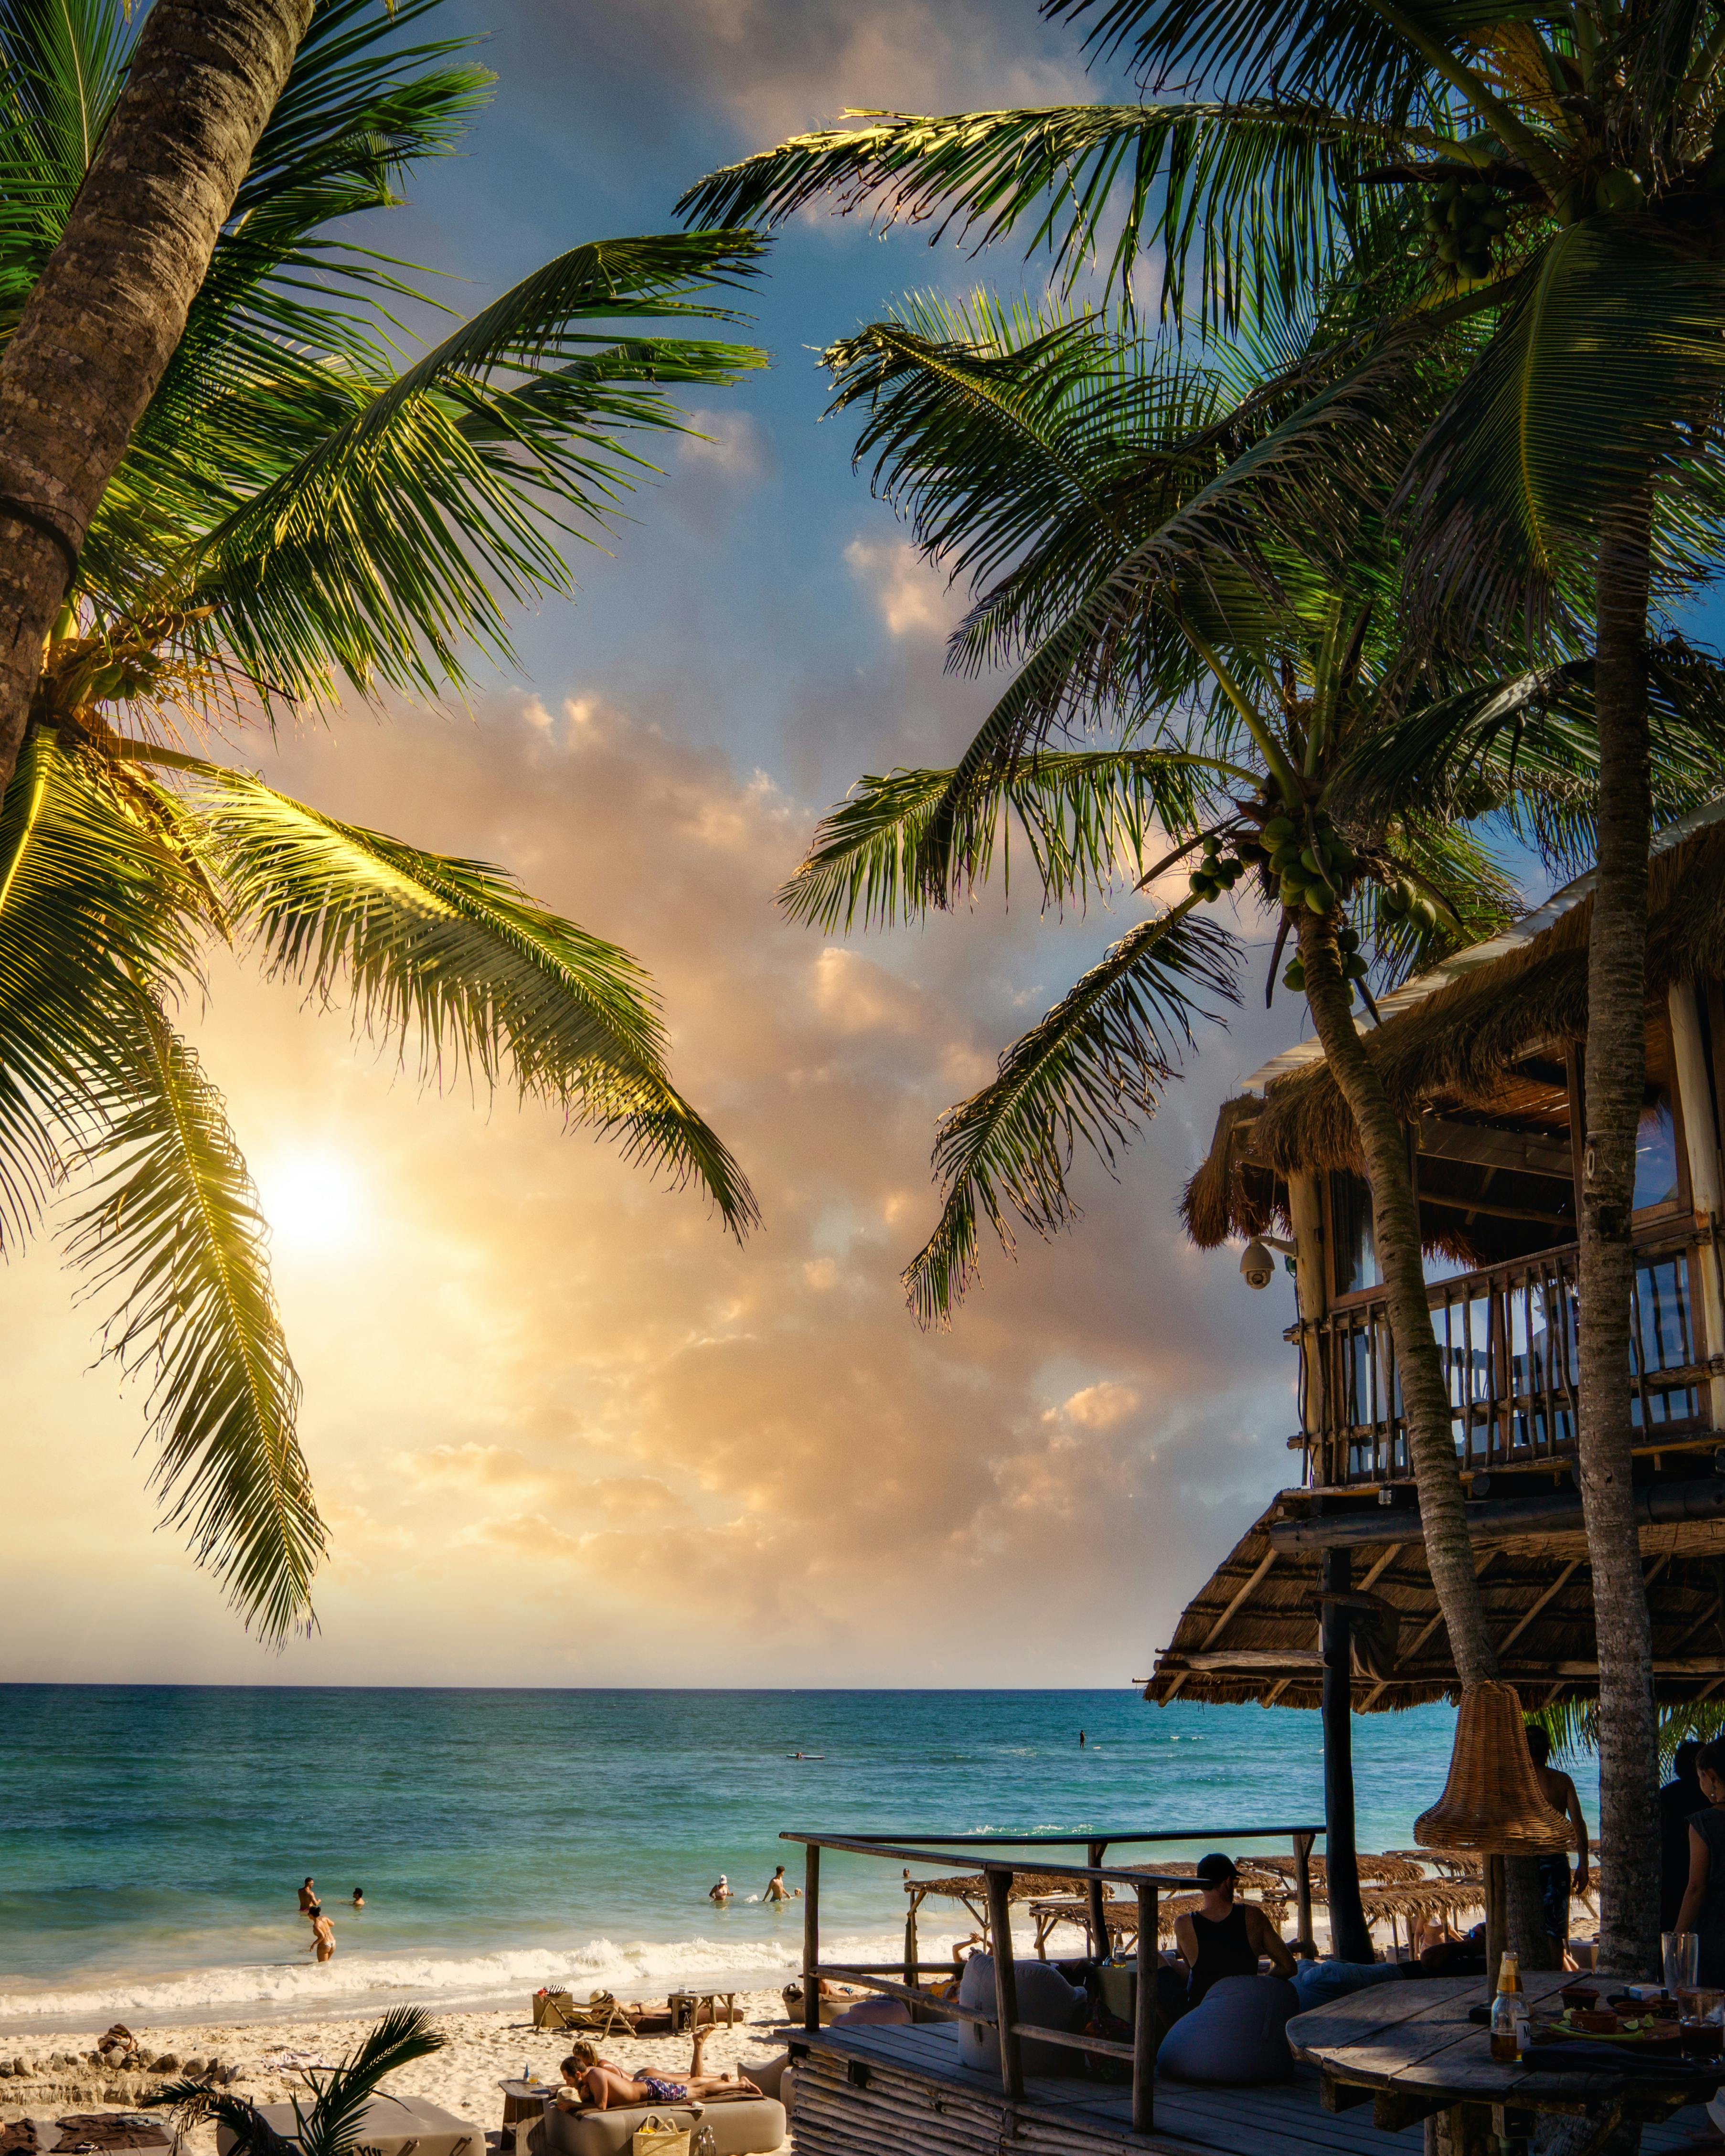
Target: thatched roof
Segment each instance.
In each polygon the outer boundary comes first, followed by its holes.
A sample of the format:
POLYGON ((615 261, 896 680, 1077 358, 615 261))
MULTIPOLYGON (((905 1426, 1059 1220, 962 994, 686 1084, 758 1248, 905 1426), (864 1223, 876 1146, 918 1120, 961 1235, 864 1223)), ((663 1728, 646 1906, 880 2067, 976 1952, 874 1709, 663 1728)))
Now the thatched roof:
MULTIPOLYGON (((1276 1521, 1305 1516, 1306 1492, 1286 1491, 1260 1517, 1184 1610, 1143 1694, 1153 1703, 1181 1699, 1316 1707, 1321 1697, 1318 1644, 1321 1552, 1275 1548, 1268 1530, 1276 1521)), ((1585 1537, 1579 1531, 1476 1543, 1475 1558, 1486 1619, 1507 1677, 1531 1707, 1563 1697, 1591 1697, 1597 1688, 1597 1645, 1585 1537)), ((1355 1550, 1353 1704, 1357 1711, 1384 1711, 1457 1697, 1457 1682, 1415 1518, 1409 1521, 1407 1541, 1355 1550)), ((1710 1519, 1644 1526, 1640 1532, 1652 1630, 1656 1691, 1661 1699, 1690 1700, 1725 1691, 1725 1521, 1710 1519)))
MULTIPOLYGON (((1534 1055, 1557 1063, 1585 1036, 1587 955, 1594 877, 1589 873, 1502 936, 1455 956, 1380 1003, 1384 1024, 1363 1029, 1367 1046, 1399 1112, 1409 1122, 1437 1105, 1461 1107, 1497 1106, 1514 1068, 1534 1055)), ((1314 1040, 1285 1052, 1249 1081, 1255 1089, 1224 1104, 1209 1156, 1189 1183, 1182 1209, 1193 1239, 1204 1248, 1262 1230, 1284 1212, 1280 1179, 1296 1169, 1362 1168, 1352 1117, 1314 1040)), ((1673 983, 1725 977, 1725 800, 1708 805, 1661 835, 1650 863, 1647 987, 1650 1010, 1660 1008, 1673 983)), ((1452 1254, 1466 1261, 1471 1254, 1464 1240, 1452 1254)))

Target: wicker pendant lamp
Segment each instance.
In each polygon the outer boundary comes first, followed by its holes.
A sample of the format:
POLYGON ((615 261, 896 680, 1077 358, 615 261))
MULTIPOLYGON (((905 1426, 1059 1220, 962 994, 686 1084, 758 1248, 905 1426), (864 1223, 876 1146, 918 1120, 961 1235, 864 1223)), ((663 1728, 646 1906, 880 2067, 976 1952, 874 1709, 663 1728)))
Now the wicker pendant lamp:
POLYGON ((1547 1803, 1528 1752, 1519 1697, 1512 1685, 1499 1681, 1482 1681, 1464 1688, 1446 1785, 1440 1801, 1415 1822, 1413 1839, 1420 1848, 1511 1855, 1537 1854, 1572 1847, 1574 1836, 1568 1820, 1547 1803))

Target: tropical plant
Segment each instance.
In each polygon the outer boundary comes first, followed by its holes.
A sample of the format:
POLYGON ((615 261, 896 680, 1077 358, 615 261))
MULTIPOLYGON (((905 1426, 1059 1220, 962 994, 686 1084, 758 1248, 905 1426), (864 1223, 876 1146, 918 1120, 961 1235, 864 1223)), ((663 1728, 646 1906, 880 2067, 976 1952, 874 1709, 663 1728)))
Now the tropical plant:
MULTIPOLYGON (((830 350, 838 408, 863 412, 858 453, 930 557, 968 583, 973 602, 952 641, 960 664, 1018 664, 957 766, 873 778, 829 816, 785 900, 793 914, 829 928, 889 922, 951 904, 1009 860, 1008 818, 1024 832, 1045 903, 1076 903, 1127 877, 1143 890, 1187 862, 1189 889, 1135 925, 942 1123, 934 1154, 945 1191, 939 1224, 905 1276, 919 1316, 943 1317, 973 1271, 981 1218, 1008 1240, 1012 1215, 1046 1234, 1069 1216, 1066 1173, 1079 1140, 1110 1163, 1189 1044, 1196 1012, 1233 995, 1239 947, 1201 911, 1240 885, 1280 922, 1271 981, 1292 938, 1286 986, 1302 993, 1361 1138, 1429 1562, 1463 1682, 1494 1674, 1456 1471, 1450 1394, 1431 1326, 1404 1130, 1351 1014, 1353 995, 1507 919, 1515 896, 1471 824, 1495 816, 1561 857, 1586 844, 1593 809, 1594 665, 1579 655, 1529 670, 1483 646, 1466 661, 1408 645, 1399 559, 1381 512, 1409 444, 1449 388, 1431 357, 1358 370, 1312 336, 1302 347, 1157 346, 1111 336, 1087 318, 1055 320, 924 300, 830 350), (1325 428, 1345 424, 1353 447, 1348 530, 1325 428), (1112 727, 1106 750, 1050 748, 1055 735, 1112 727), (1424 787, 1396 783, 1410 757, 1435 773, 1424 787), (1143 859, 1153 829, 1168 843, 1153 866, 1143 859)), ((1671 808, 1702 798, 1715 778, 1725 673, 1681 647, 1659 654, 1662 795, 1671 808)))
POLYGON ((281 2156, 290 2148, 304 2156, 351 2156, 357 2145, 367 2107, 388 2075, 444 2047, 447 2041, 423 2008, 402 2006, 390 2010, 336 2068, 304 2070, 315 2091, 311 2102, 292 2098, 295 2128, 290 2137, 278 2133, 254 2104, 193 2076, 168 2084, 143 2099, 147 2107, 172 2108, 178 2135, 213 2124, 225 2128, 233 2138, 233 2156, 281 2156))
POLYGON ((1594 630, 1601 798, 1585 1061, 1588 1147, 1581 1205, 1580 1471, 1601 1645, 1602 1968, 1641 1969, 1656 1952, 1651 1637, 1632 1507, 1628 1405, 1635 1142, 1643 1096, 1650 599, 1692 583, 1717 553, 1725 235, 1725 38, 1712 16, 1673 0, 1630 10, 1604 0, 1532 14, 1512 4, 1351 0, 1044 0, 1044 12, 1086 22, 1096 51, 1131 55, 1140 101, 957 115, 848 114, 854 125, 800 137, 707 178, 685 201, 701 215, 776 219, 820 196, 985 242, 1018 231, 1069 280, 1101 252, 1122 288, 1147 253, 1158 263, 1160 305, 1173 318, 1230 321, 1242 306, 1298 308, 1330 273, 1353 276, 1360 319, 1396 337, 1465 317, 1484 331, 1476 357, 1409 460, 1401 499, 1412 522, 1412 588, 1462 643, 1482 627, 1594 630))
MULTIPOLYGON (((323 1534, 295 1431, 299 1389, 270 1290, 264 1220, 216 1090, 173 1024, 214 938, 239 945, 320 1000, 346 990, 359 1030, 418 1061, 422 1081, 459 1070, 555 1104, 570 1122, 616 1136, 629 1158, 701 1187, 738 1235, 755 1214, 737 1163, 670 1082, 662 1026, 647 978, 624 952, 533 903, 505 873, 323 816, 206 751, 336 693, 461 684, 477 645, 506 653, 509 603, 569 585, 567 537, 596 538, 648 463, 629 438, 686 427, 665 386, 728 383, 762 355, 686 329, 736 317, 718 296, 750 275, 757 250, 746 236, 678 234, 592 243, 559 256, 415 357, 390 318, 416 289, 406 267, 357 244, 344 220, 393 203, 405 165, 451 146, 488 81, 450 40, 413 41, 431 0, 380 11, 364 0, 319 5, 172 354, 89 527, 73 589, 38 665, 22 752, 0 805, 0 1247, 15 1247, 62 1187, 85 1188, 69 1246, 110 1308, 107 1349, 148 1378, 148 1418, 167 1513, 267 1640, 305 1621, 323 1534)), ((118 0, 75 0, 71 7, 0 8, 0 141, 13 180, 0 211, 0 297, 13 326, 56 241, 118 95, 132 35, 118 0)))

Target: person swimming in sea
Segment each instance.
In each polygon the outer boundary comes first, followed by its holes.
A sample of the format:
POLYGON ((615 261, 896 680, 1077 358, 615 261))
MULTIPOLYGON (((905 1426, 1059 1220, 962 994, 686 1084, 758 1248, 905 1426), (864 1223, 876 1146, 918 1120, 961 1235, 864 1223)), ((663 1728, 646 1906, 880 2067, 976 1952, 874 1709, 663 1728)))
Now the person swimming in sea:
POLYGON ((710 2030, 695 2032, 688 2076, 680 2082, 643 2069, 632 2072, 600 2057, 593 2043, 579 2040, 560 2066, 564 2084, 555 2099, 562 2108, 588 2107, 601 2109, 649 2103, 670 2105, 762 2094, 757 2087, 742 2074, 706 2074, 703 2070, 702 2049, 710 2030))
POLYGON ((800 1891, 791 1889, 785 1877, 785 1866, 782 1864, 776 1868, 775 1873, 765 1889, 762 1898, 767 1902, 780 1902, 793 1898, 794 1893, 800 1891))
POLYGON ((365 1899, 362 1888, 357 1887, 352 1892, 350 1906, 356 1910, 362 1909, 365 1906, 365 1899))
POLYGON ((315 1922, 321 1904, 316 1892, 313 1876, 307 1875, 299 1892, 299 1912, 315 1922))
POLYGON ((707 1898, 717 1907, 722 1907, 733 1897, 732 1892, 729 1887, 726 1876, 721 1874, 716 1882, 709 1891, 707 1898))

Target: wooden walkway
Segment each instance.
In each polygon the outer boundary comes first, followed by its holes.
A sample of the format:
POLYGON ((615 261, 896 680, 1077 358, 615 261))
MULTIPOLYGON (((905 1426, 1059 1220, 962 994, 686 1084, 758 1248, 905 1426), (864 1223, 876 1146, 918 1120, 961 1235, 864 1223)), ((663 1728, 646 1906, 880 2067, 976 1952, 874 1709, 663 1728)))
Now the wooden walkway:
MULTIPOLYGON (((957 2027, 950 2023, 785 2031, 809 2056, 799 2059, 791 2135, 797 2156, 998 2156, 1005 2148, 1060 2156, 1117 2156, 1120 2145, 1176 2156, 1418 2156, 1425 2138, 1418 2124, 1395 2133, 1376 2127, 1368 2106, 1334 2115, 1321 2107, 1319 2072, 1303 2066, 1289 2082, 1248 2089, 1202 2087, 1157 2078, 1154 2129, 1147 2137, 1132 2133, 1129 2089, 1075 2076, 1026 2076, 1024 2099, 1009 2107, 997 2076, 961 2064, 957 2027)), ((1686 2156, 1709 2121, 1697 2105, 1642 2133, 1642 2156, 1686 2156)))

